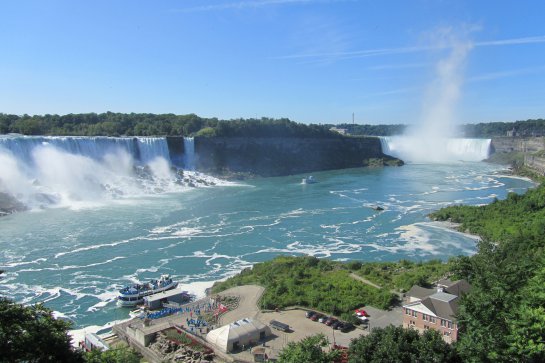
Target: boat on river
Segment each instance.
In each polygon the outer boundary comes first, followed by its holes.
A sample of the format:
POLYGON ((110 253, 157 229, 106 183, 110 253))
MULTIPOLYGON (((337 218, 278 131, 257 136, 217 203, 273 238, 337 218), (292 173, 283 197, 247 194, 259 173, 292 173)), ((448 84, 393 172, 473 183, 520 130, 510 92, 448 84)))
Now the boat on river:
POLYGON ((311 176, 306 177, 302 179, 302 183, 300 184, 312 184, 317 183, 316 179, 311 175, 311 176))
POLYGON ((117 299, 117 304, 120 306, 133 306, 144 302, 144 297, 152 295, 175 288, 178 284, 178 282, 173 280, 168 274, 164 274, 157 280, 152 280, 149 282, 142 284, 135 284, 127 286, 120 290, 117 299))

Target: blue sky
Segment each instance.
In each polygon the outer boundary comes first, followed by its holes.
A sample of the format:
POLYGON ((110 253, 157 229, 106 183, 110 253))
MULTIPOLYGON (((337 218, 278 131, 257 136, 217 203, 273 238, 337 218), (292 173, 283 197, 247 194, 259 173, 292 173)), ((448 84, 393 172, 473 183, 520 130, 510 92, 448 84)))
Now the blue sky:
POLYGON ((201 116, 226 119, 242 117, 285 117, 304 123, 331 123, 350 122, 354 111, 357 123, 419 123, 438 91, 436 87, 450 88, 450 84, 438 86, 438 65, 448 59, 459 44, 467 45, 466 52, 454 71, 457 80, 455 97, 448 102, 448 111, 455 122, 464 123, 519 120, 545 117, 545 1, 477 0, 410 0, 405 1, 289 0, 69 1, 13 1, 1 1, 0 44, 0 112, 19 114, 102 112, 196 113, 201 116))

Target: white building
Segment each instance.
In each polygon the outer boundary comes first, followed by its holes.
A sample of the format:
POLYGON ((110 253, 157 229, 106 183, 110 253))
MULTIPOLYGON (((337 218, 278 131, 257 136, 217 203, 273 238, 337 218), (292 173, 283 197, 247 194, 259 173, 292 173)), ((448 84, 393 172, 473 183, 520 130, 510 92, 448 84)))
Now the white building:
POLYGON ((206 337, 206 341, 212 344, 220 350, 224 352, 229 352, 238 350, 245 346, 253 345, 265 339, 272 334, 270 327, 256 320, 249 318, 245 318, 232 323, 210 331, 206 337))

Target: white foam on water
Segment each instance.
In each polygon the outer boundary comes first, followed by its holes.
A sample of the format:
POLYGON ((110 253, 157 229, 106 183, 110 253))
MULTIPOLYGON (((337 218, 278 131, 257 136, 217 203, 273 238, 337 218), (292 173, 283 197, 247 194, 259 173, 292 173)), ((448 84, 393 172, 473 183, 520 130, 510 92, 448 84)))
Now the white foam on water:
POLYGON ((30 261, 8 262, 1 265, 0 266, 0 267, 5 268, 11 268, 21 266, 35 264, 40 264, 38 263, 43 262, 47 261, 47 258, 39 258, 31 261, 30 261))
POLYGON ((112 302, 115 302, 117 297, 117 291, 106 291, 106 292, 96 295, 93 296, 97 298, 100 300, 100 301, 87 309, 88 312, 92 312, 97 311, 97 310, 106 306, 112 302))
POLYGON ((33 269, 22 269, 18 271, 21 272, 29 272, 50 271, 67 270, 76 269, 81 270, 90 267, 98 266, 108 264, 115 261, 122 259, 124 259, 127 257, 120 256, 116 256, 116 257, 109 259, 105 261, 98 262, 85 265, 72 265, 62 266, 48 267, 33 269))
POLYGON ((81 252, 92 250, 94 250, 106 247, 114 247, 123 244, 130 243, 130 242, 144 239, 144 237, 133 237, 135 238, 131 238, 122 240, 116 242, 100 244, 94 245, 78 248, 68 251, 55 254, 54 258, 58 258, 65 255, 78 253, 81 252))
POLYGON ((203 233, 203 230, 202 230, 198 228, 186 227, 184 227, 172 233, 173 236, 181 237, 185 237, 194 236, 203 233))

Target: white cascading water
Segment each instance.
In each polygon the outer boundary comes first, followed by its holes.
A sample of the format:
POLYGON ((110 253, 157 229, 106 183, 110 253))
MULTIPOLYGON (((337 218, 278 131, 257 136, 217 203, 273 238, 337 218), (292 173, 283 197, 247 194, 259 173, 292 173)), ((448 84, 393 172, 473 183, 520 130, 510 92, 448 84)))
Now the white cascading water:
POLYGON ((383 153, 403 160, 407 162, 419 163, 424 162, 434 162, 438 163, 445 162, 468 161, 481 161, 489 157, 491 143, 491 139, 451 138, 443 138, 429 139, 424 142, 419 138, 413 138, 409 136, 395 136, 391 137, 380 137, 383 153))
POLYGON ((168 146, 165 138, 60 137, 35 137, 16 135, 0 136, 0 192, 8 194, 28 208, 41 208, 51 205, 68 206, 76 208, 81 206, 99 204, 104 201, 130 196, 179 190, 183 184, 181 175, 171 168, 168 146))
POLYGON ((192 137, 184 137, 184 169, 192 171, 195 170, 195 149, 194 138, 192 137))
POLYGON ((422 163, 431 162, 438 163, 458 161, 480 161, 488 157, 491 141, 490 139, 475 139, 455 138, 460 134, 457 126, 456 113, 456 105, 462 94, 463 77, 466 61, 473 46, 468 37, 471 30, 463 28, 458 30, 450 28, 439 28, 433 35, 442 56, 437 62, 435 68, 435 76, 428 85, 423 99, 422 112, 416 123, 407 128, 403 136, 385 137, 381 139, 383 153, 397 157, 407 162, 422 163))

